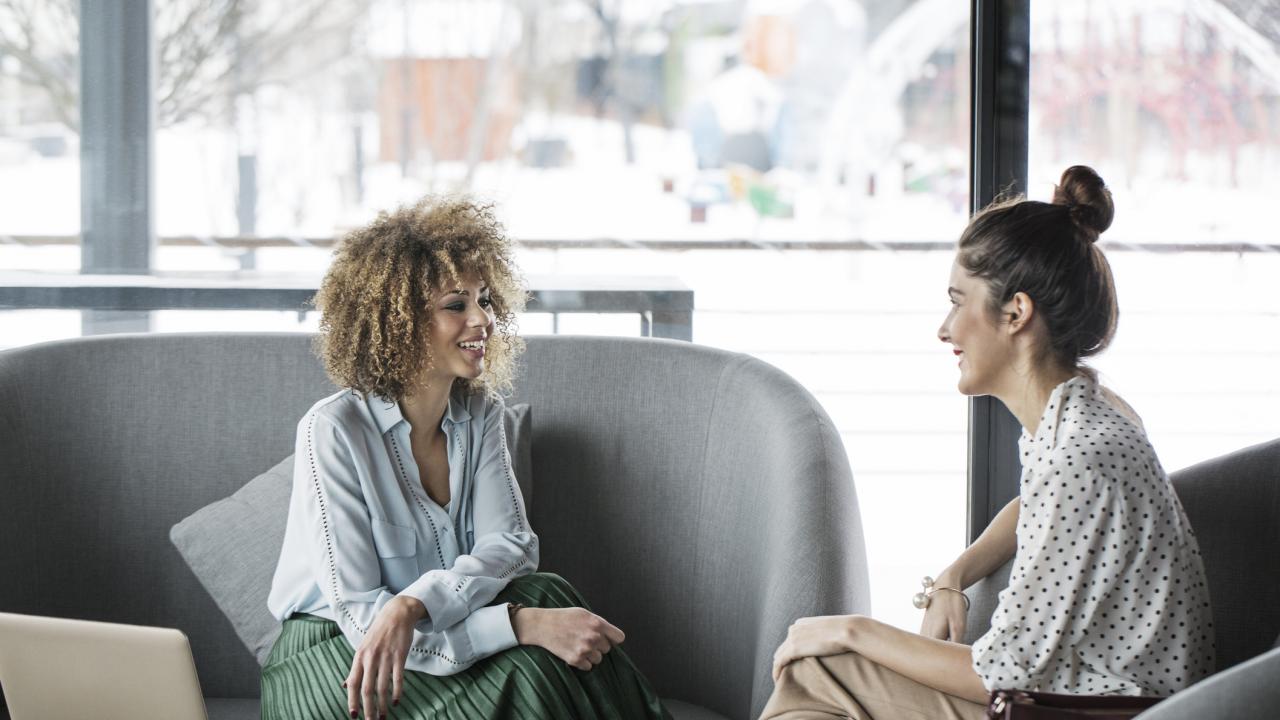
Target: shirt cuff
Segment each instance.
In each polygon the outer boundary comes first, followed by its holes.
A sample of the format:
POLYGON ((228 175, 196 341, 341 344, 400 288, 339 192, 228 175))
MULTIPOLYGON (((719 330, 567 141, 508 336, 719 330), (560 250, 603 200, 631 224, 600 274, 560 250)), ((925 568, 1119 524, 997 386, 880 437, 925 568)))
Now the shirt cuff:
POLYGON ((443 631, 464 620, 467 615, 467 608, 453 592, 441 581, 437 571, 429 571, 398 594, 414 598, 420 601, 426 609, 428 614, 416 627, 420 631, 426 633, 443 631))
POLYGON ((476 659, 487 657, 516 646, 517 642, 506 602, 496 605, 481 608, 469 615, 464 623, 476 659))

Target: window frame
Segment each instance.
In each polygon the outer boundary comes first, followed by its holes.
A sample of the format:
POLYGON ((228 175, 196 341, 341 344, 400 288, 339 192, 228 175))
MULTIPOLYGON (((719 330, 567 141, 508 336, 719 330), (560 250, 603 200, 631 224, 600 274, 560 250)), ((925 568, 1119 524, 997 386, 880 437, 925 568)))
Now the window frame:
MULTIPOLYGON (((1028 141, 1030 0, 972 0, 971 5, 971 210, 976 213, 1002 192, 1026 192, 1028 169, 1028 141)), ((967 491, 967 540, 973 542, 1009 500, 1017 495, 1021 468, 1016 447, 1022 428, 1004 404, 989 395, 969 399, 967 491)))

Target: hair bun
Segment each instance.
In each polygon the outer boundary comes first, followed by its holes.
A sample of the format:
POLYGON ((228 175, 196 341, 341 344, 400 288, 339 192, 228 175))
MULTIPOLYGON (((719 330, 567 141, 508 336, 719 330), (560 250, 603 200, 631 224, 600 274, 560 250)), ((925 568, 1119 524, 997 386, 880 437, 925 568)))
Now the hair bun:
POLYGON ((1065 170, 1055 190, 1052 203, 1068 207, 1071 218, 1077 226, 1085 231, 1090 242, 1096 241, 1099 235, 1111 225, 1114 215, 1114 207, 1111 194, 1101 177, 1090 166, 1076 165, 1065 170))

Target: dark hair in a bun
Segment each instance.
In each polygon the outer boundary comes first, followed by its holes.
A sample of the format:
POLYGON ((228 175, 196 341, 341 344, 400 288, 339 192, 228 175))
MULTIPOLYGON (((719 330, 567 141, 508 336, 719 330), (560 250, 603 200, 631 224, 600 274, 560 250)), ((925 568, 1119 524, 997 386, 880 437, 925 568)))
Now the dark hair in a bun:
POLYGON ((974 216, 959 240, 958 262, 966 272, 987 282, 989 289, 989 310, 999 323, 1001 308, 1019 291, 1030 296, 1048 331, 1048 345, 1043 352, 1063 369, 1078 369, 1082 359, 1098 354, 1109 345, 1118 323, 1118 307, 1110 265, 1095 241, 1111 224, 1115 213, 1112 198, 1101 177, 1090 167, 1077 165, 1067 169, 1055 189, 1052 203, 1027 200, 1021 196, 997 200, 974 216))
POLYGON ((1114 216, 1114 206, 1110 192, 1101 178, 1091 167, 1076 165, 1065 170, 1054 191, 1053 204, 1066 206, 1072 219, 1080 229, 1084 231, 1089 241, 1095 241, 1100 234, 1109 228, 1114 216))

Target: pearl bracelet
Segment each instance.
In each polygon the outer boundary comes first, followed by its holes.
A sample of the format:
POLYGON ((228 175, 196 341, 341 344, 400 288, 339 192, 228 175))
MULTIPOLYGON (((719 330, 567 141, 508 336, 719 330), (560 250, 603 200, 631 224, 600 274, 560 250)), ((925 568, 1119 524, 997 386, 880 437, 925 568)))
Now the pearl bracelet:
POLYGON ((912 600, 914 606, 919 609, 924 609, 928 608, 931 602, 931 598, 934 593, 944 590, 959 593, 964 601, 966 613, 970 609, 971 600, 959 588, 946 587, 934 587, 935 582, 932 577, 925 576, 922 580, 923 591, 915 594, 912 600))

